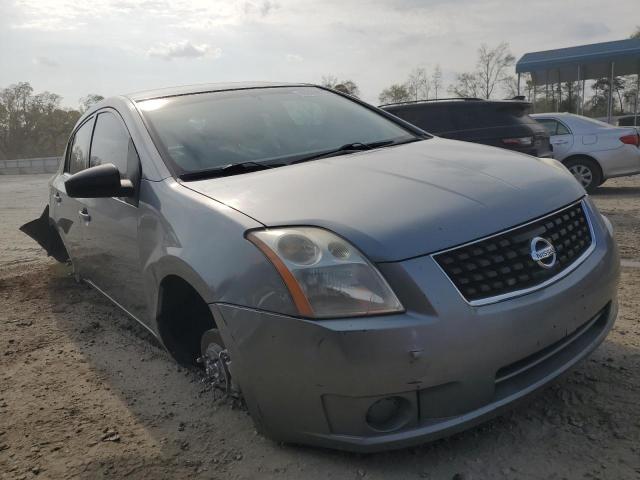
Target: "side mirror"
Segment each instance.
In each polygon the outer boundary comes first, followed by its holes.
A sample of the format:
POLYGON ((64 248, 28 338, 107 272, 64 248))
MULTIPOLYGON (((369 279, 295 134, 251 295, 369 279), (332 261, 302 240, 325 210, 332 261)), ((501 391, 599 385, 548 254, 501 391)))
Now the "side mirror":
POLYGON ((85 169, 73 175, 65 181, 65 188, 68 196, 74 198, 94 198, 117 197, 130 197, 134 195, 135 189, 131 181, 127 179, 121 179, 119 171, 115 165, 109 163, 85 169))

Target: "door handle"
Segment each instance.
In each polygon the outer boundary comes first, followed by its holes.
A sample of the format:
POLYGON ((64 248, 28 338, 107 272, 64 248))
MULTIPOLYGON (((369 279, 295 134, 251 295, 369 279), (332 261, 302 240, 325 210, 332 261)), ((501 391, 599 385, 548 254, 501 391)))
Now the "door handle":
POLYGON ((79 210, 78 214, 80 218, 86 222, 90 222, 91 221, 91 217, 86 208, 82 208, 84 209, 79 210))
POLYGON ((566 141, 557 141, 552 143, 555 145, 563 145, 569 143, 566 141))
POLYGON ((60 203, 62 202, 62 198, 59 192, 56 192, 54 195, 54 201, 59 204, 60 203))

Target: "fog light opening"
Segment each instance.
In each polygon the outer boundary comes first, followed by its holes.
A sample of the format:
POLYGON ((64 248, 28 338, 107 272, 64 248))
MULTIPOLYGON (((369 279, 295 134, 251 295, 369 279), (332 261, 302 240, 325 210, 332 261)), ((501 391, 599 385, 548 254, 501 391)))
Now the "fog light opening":
POLYGON ((366 415, 366 421, 369 427, 380 432, 388 432, 400 429, 408 423, 411 417, 411 403, 405 398, 396 396, 380 399, 374 402, 369 408, 366 415))

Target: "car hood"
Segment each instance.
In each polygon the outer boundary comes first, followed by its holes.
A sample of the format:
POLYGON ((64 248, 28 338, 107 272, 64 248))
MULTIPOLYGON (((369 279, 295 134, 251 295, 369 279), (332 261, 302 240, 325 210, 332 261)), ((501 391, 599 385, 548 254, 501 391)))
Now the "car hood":
POLYGON ((188 182, 184 185, 249 216, 268 227, 290 225, 309 225, 323 227, 345 237, 376 262, 395 261, 431 253, 506 229, 553 211, 582 197, 585 192, 563 166, 553 160, 543 160, 501 149, 469 143, 434 138, 418 142, 312 161, 305 163, 234 176, 188 182))

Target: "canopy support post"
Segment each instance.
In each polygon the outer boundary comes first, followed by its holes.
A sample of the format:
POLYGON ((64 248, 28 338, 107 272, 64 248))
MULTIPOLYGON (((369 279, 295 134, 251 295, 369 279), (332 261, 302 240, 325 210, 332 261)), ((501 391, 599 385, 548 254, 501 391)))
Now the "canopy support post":
MULTIPOLYGON (((536 113, 536 101, 537 85, 535 80, 534 79, 532 83, 533 87, 533 92, 532 99, 533 97, 532 108, 532 113, 536 113)), ((640 78, 640 73, 638 76, 639 80, 640 78)))
POLYGON ((521 92, 521 75, 522 74, 518 73, 517 82, 517 95, 520 96, 521 92))
POLYGON ((548 76, 548 70, 546 70, 545 73, 545 111, 547 111, 549 110, 549 106, 548 105, 549 99, 548 76))
MULTIPOLYGON (((582 91, 580 95, 580 98, 576 106, 577 112, 578 114, 583 115, 583 100, 584 91, 582 91)), ((580 64, 578 64, 578 88, 580 88, 581 82, 582 73, 582 69, 580 64)))
POLYGON ((614 73, 614 62, 611 62, 611 68, 609 82, 609 86, 610 92, 609 90, 608 106, 607 119, 607 123, 611 124, 613 111, 613 95, 614 73))
POLYGON ((638 127, 638 107, 640 92, 640 63, 639 61, 638 66, 637 80, 636 91, 634 113, 634 126, 638 127))
POLYGON ((556 104, 556 112, 559 112, 561 107, 562 94, 561 87, 561 80, 560 71, 558 68, 558 98, 556 104))

